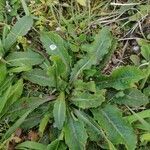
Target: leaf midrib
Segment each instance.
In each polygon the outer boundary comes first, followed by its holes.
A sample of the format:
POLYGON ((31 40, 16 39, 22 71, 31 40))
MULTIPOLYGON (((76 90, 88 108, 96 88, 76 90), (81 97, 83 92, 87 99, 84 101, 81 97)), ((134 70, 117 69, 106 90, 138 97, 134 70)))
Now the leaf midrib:
MULTIPOLYGON (((80 145, 80 140, 79 142, 76 132, 76 131, 72 118, 70 120, 71 127, 73 132, 73 134, 75 137, 77 143, 79 143, 79 144, 77 144, 80 149, 79 150, 81 149, 80 145)), ((81 144, 82 144, 82 143, 81 142, 81 144)))
POLYGON ((102 110, 101 111, 102 113, 112 125, 123 139, 125 142, 126 146, 128 146, 127 141, 126 143, 126 138, 124 136, 119 130, 116 125, 115 125, 111 119, 112 118, 108 118, 110 117, 102 110))
POLYGON ((36 75, 32 73, 29 73, 28 76, 33 76, 39 78, 44 79, 48 81, 51 79, 47 77, 41 75, 40 77, 40 75, 36 75))
POLYGON ((37 59, 39 60, 41 58, 33 57, 23 57, 25 58, 21 58, 11 59, 7 61, 10 62, 14 62, 22 60, 34 60, 32 59, 36 60, 34 59, 38 60, 37 59))

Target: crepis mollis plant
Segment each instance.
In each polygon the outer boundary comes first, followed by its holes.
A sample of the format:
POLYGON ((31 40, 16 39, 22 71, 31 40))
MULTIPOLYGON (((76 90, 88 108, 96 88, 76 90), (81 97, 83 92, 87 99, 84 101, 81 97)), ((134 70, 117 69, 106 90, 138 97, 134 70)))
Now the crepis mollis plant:
MULTIPOLYGON (((54 120, 53 126, 58 129, 60 135, 48 145, 40 143, 27 141, 16 146, 17 149, 27 148, 32 149, 36 149, 58 150, 67 149, 67 147, 71 150, 84 150, 90 141, 102 143, 100 146, 104 148, 113 150, 118 149, 119 145, 122 144, 129 150, 133 150, 136 148, 137 138, 135 133, 130 123, 122 117, 122 112, 116 105, 116 103, 120 105, 124 104, 133 107, 137 104, 137 99, 133 95, 137 93, 141 98, 140 103, 137 107, 148 104, 149 102, 148 98, 141 91, 137 89, 140 80, 146 78, 146 72, 134 66, 130 66, 120 67, 113 71, 110 76, 103 75, 99 72, 100 68, 104 65, 111 55, 116 47, 116 42, 108 28, 102 28, 99 33, 95 37, 93 43, 82 46, 83 53, 81 58, 79 59, 76 54, 71 53, 67 42, 62 39, 59 35, 54 32, 44 32, 40 33, 40 39, 43 46, 50 58, 46 60, 39 54, 29 49, 23 52, 10 52, 6 55, 13 45, 16 43, 18 36, 24 36, 33 24, 33 19, 29 16, 23 16, 15 25, 7 36, 1 41, 1 52, 3 59, 1 63, 0 70, 6 70, 6 73, 2 77, 1 86, 4 85, 4 80, 9 72, 15 75, 20 74, 21 78, 20 84, 23 85, 22 78, 41 86, 48 87, 55 90, 55 96, 52 96, 47 99, 33 98, 23 98, 19 103, 25 102, 29 105, 29 109, 24 110, 21 112, 22 116, 16 121, 12 127, 10 127, 3 137, 1 141, 5 141, 24 121, 34 110, 45 103, 49 104, 50 103, 54 104, 53 106, 53 110, 43 110, 45 114, 39 126, 39 130, 42 136, 49 121, 49 113, 52 112, 54 120), (110 89, 115 91, 114 99, 110 102, 106 95, 110 89), (122 101, 118 99, 128 98, 129 94, 133 97, 127 101, 122 101), (130 90, 135 93, 131 95, 130 90), (56 100, 50 102, 48 100, 56 100)), ((8 108, 6 105, 12 95, 7 94, 11 90, 9 86, 5 92, 1 92, 5 99, 5 102, 0 101, 1 105, 0 119, 4 118, 3 110, 7 111, 10 108, 9 116, 14 105, 18 106, 18 103, 16 99, 11 102, 12 106, 8 108)))

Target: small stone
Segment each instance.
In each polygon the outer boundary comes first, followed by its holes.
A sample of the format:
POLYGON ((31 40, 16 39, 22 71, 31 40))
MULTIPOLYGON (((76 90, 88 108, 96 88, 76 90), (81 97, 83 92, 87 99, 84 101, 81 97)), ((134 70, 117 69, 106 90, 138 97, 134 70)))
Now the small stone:
POLYGON ((52 44, 49 46, 52 51, 56 49, 58 47, 56 45, 52 44))
POLYGON ((19 51, 20 48, 18 44, 16 47, 19 51))
POLYGON ((61 31, 61 29, 62 28, 58 27, 56 29, 57 33, 59 31, 61 31))
POLYGON ((133 46, 133 52, 138 53, 139 53, 140 49, 139 46, 133 46))

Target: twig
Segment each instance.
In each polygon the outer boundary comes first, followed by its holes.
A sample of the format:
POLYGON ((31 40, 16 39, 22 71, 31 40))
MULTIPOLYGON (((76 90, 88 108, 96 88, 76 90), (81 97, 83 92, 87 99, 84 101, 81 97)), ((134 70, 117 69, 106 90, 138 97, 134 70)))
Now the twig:
POLYGON ((118 3, 110 3, 110 5, 117 6, 129 6, 140 5, 142 3, 124 3, 126 4, 118 3))
POLYGON ((136 40, 140 38, 137 37, 133 37, 129 38, 122 38, 117 41, 121 41, 132 40, 136 40))
POLYGON ((118 64, 118 67, 122 61, 124 54, 128 46, 128 40, 127 40, 122 50, 121 56, 121 60, 118 64))

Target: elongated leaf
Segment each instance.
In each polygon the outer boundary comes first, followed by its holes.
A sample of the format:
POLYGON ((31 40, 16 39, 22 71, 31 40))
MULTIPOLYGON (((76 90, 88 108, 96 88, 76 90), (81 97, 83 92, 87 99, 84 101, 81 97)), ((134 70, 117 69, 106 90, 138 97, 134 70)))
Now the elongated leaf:
POLYGON ((32 69, 32 66, 27 66, 23 65, 25 66, 14 67, 10 69, 9 68, 9 73, 18 73, 22 72, 29 71, 32 69))
POLYGON ((86 5, 87 0, 77 0, 78 3, 83 6, 87 6, 86 5))
POLYGON ((3 92, 6 91, 6 90, 12 83, 14 76, 7 76, 9 77, 5 78, 4 82, 1 84, 0 89, 0 94, 1 96, 3 92))
POLYGON ((2 139, 0 140, 3 141, 9 137, 18 127, 22 124, 25 119, 31 112, 31 110, 29 110, 17 120, 7 131, 4 135, 2 139))
POLYGON ((29 10, 25 1, 23 0, 21 0, 22 5, 26 15, 29 16, 30 14, 29 10))
POLYGON ((95 41, 91 44, 90 48, 91 46, 91 50, 90 51, 92 56, 93 54, 96 62, 96 64, 100 64, 98 63, 103 59, 106 54, 108 54, 112 47, 112 44, 113 38, 111 34, 111 33, 108 28, 104 27, 106 28, 102 28, 102 29, 99 33, 95 38, 95 41))
POLYGON ((34 100, 34 104, 29 108, 26 106, 28 108, 22 116, 10 127, 4 135, 1 141, 3 141, 9 137, 17 128, 21 125, 29 114, 35 109, 41 105, 49 101, 50 100, 54 99, 54 97, 49 97, 51 98, 42 98, 44 99, 37 98, 35 102, 34 100))
POLYGON ((33 20, 31 16, 25 16, 21 18, 20 18, 13 27, 9 34, 7 36, 5 40, 4 38, 4 42, 3 45, 4 43, 4 48, 7 50, 16 42, 18 37, 21 36, 22 36, 26 35, 28 31, 29 31, 33 24, 33 20))
MULTIPOLYGON (((18 118, 20 116, 21 116, 26 112, 34 107, 36 107, 37 100, 38 102, 41 101, 42 103, 43 99, 37 97, 33 97, 27 98, 28 97, 24 97, 22 98, 17 101, 12 105, 10 107, 6 115, 7 116, 11 116, 11 119, 14 120, 18 118)), ((53 96, 48 97, 51 98, 48 100, 52 100, 56 98, 53 96)), ((41 112, 45 112, 45 109, 43 108, 44 110, 41 112)))
POLYGON ((64 91, 66 89, 67 83, 66 81, 68 80, 68 76, 67 69, 65 65, 62 60, 61 60, 59 56, 51 56, 51 60, 53 61, 53 66, 50 66, 48 69, 48 74, 50 78, 52 75, 55 75, 55 81, 57 86, 57 90, 62 91, 64 91))
POLYGON ((25 148, 35 150, 45 150, 46 149, 46 145, 36 142, 30 141, 26 141, 16 146, 16 149, 20 149, 25 148))
MULTIPOLYGON (((112 143, 107 137, 100 126, 99 125, 95 120, 85 113, 76 109, 74 109, 74 111, 78 118, 82 120, 87 126, 88 127, 87 131, 89 131, 88 128, 89 130, 90 128, 90 132, 94 132, 92 134, 94 135, 94 139, 96 137, 100 138, 98 139, 100 142, 101 138, 103 141, 102 137, 104 137, 104 138, 108 144, 108 145, 110 149, 111 150, 116 150, 116 149, 112 143)), ((90 139, 92 138, 90 137, 89 137, 90 139)), ((89 136, 91 135, 90 133, 89 136)))
POLYGON ((11 105, 18 100, 19 100, 20 96, 22 95, 23 87, 23 80, 21 79, 16 82, 18 83, 16 83, 12 86, 10 86, 6 92, 5 94, 4 92, 4 94, 1 101, 0 100, 1 105, 0 109, 2 109, 0 112, 0 118, 6 113, 11 105))
POLYGON ((80 91, 88 91, 96 93, 96 85, 94 81, 87 82, 83 82, 83 80, 76 80, 76 82, 74 82, 74 86, 75 90, 80 91))
POLYGON ((50 118, 50 114, 45 114, 43 118, 40 123, 39 128, 39 132, 40 136, 43 136, 43 134, 48 123, 50 118))
POLYGON ((131 16, 129 17, 129 21, 136 21, 140 20, 145 16, 148 14, 149 14, 150 10, 150 5, 148 4, 146 5, 139 5, 138 12, 137 12, 131 16))
POLYGON ((60 141, 59 139, 55 139, 57 140, 53 141, 48 145, 46 150, 58 150, 59 145, 60 141))
POLYGON ((32 51, 27 51, 29 52, 16 52, 10 53, 6 59, 8 63, 12 66, 31 66, 36 65, 42 63, 43 59, 44 60, 42 56, 41 55, 37 53, 32 51))
POLYGON ((22 94, 23 90, 23 80, 21 79, 17 81, 15 85, 13 85, 12 89, 10 94, 12 95, 11 98, 10 103, 12 104, 19 99, 22 94))
POLYGON ((150 44, 144 44, 146 45, 142 45, 141 49, 141 53, 144 58, 148 61, 150 61, 150 44))
MULTIPOLYGON (((141 121, 142 126, 143 124, 144 129, 150 132, 150 123, 149 123, 142 118, 142 117, 137 114, 139 113, 135 113, 132 109, 127 106, 126 106, 132 113, 136 119, 137 118, 139 121, 140 123, 141 121)), ((149 117, 150 117, 150 116, 149 115, 149 117)))
POLYGON ((62 142, 58 139, 54 140, 56 141, 53 141, 48 145, 46 150, 66 150, 67 148, 67 146, 62 142))
POLYGON ((57 99, 54 105, 53 113, 55 122, 55 126, 59 129, 62 129, 66 116, 66 111, 65 96, 63 92, 62 92, 57 99))
POLYGON ((72 103, 79 107, 84 109, 91 108, 95 108, 101 105, 103 101, 104 102, 105 101, 104 92, 105 91, 100 91, 94 94, 91 94, 87 92, 78 92, 74 93, 74 95, 75 96, 71 97, 71 101, 74 102, 72 103))
POLYGON ((149 102, 148 96, 147 98, 140 90, 139 90, 135 88, 131 88, 133 89, 128 89, 124 91, 124 96, 118 96, 117 98, 117 94, 115 98, 113 98, 113 101, 119 104, 122 104, 127 105, 133 107, 137 107, 148 104, 149 102))
POLYGON ((1 38, 0 40, 0 57, 1 59, 4 53, 4 50, 1 38))
POLYGON ((150 84, 148 87, 144 88, 143 93, 148 97, 150 97, 150 84))
POLYGON ((68 115, 67 121, 64 128, 65 137, 65 141, 69 148, 69 149, 74 150, 83 150, 85 149, 85 145, 88 137, 85 129, 84 126, 83 122, 79 121, 80 120, 75 121, 71 116, 72 115, 68 115))
POLYGON ((129 88, 134 87, 137 82, 142 79, 145 78, 146 74, 136 67, 132 66, 127 66, 123 67, 119 67, 118 69, 114 70, 110 76, 103 76, 99 77, 99 78, 96 83, 97 83, 97 85, 101 88, 110 88, 112 87, 118 90, 123 90, 129 88))
POLYGON ((53 61, 53 67, 55 68, 56 76, 59 77, 59 76, 65 78, 66 78, 67 69, 65 65, 59 56, 51 56, 51 60, 53 61))
POLYGON ((103 58, 108 54, 112 47, 112 45, 113 39, 111 34, 109 30, 107 29, 109 28, 103 28, 100 32, 95 38, 95 41, 90 45, 86 45, 87 50, 88 48, 87 54, 84 58, 80 60, 75 64, 73 69, 72 70, 71 76, 70 79, 71 82, 77 79, 79 75, 84 71, 82 70, 90 69, 92 65, 98 65, 103 58))
POLYGON ((150 118, 150 110, 144 110, 135 114, 137 115, 135 116, 134 114, 129 116, 124 117, 124 119, 128 120, 130 124, 131 123, 132 123, 140 119, 137 118, 141 117, 140 118, 144 119, 145 118, 150 118), (135 117, 137 116, 139 116, 139 117, 135 117))
POLYGON ((83 112, 76 109, 74 111, 78 118, 82 120, 84 123, 85 121, 85 125, 86 124, 90 127, 93 132, 101 138, 102 134, 101 129, 100 131, 100 127, 96 121, 88 115, 83 112))
POLYGON ((67 51, 64 46, 64 42, 62 38, 57 34, 53 32, 49 32, 47 33, 41 33, 41 37, 40 38, 44 47, 49 55, 53 55, 57 56, 56 55, 60 57, 66 66, 69 72, 70 68, 71 60, 69 55, 67 51))
POLYGON ((1 23, 4 19, 4 11, 5 7, 4 9, 5 4, 5 0, 0 0, 0 21, 1 23))
POLYGON ((89 69, 90 69, 93 63, 93 59, 92 61, 93 58, 90 58, 86 56, 84 58, 80 60, 75 64, 73 69, 72 70, 70 78, 70 82, 71 82, 75 81, 84 70, 89 69))
POLYGON ((134 150, 136 147, 136 137, 131 126, 122 118, 120 110, 116 108, 117 107, 110 105, 104 106, 106 107, 102 109, 100 108, 91 110, 94 116, 95 120, 97 120, 99 124, 105 131, 108 137, 113 144, 124 144, 128 150, 134 150))
POLYGON ((142 135, 141 138, 141 142, 148 141, 146 142, 150 142, 150 133, 146 133, 142 135))
POLYGON ((25 72, 23 75, 24 79, 28 80, 32 82, 41 86, 44 86, 55 87, 55 81, 54 74, 52 77, 52 75, 49 77, 46 72, 45 70, 38 69, 34 69, 28 72, 25 72))
POLYGON ((6 77, 7 73, 7 69, 5 64, 1 62, 0 63, 0 86, 1 84, 4 80, 6 77))
POLYGON ((11 93, 12 86, 10 86, 7 90, 1 98, 0 96, 0 114, 1 114, 3 109, 7 102, 10 96, 10 91, 11 93))

